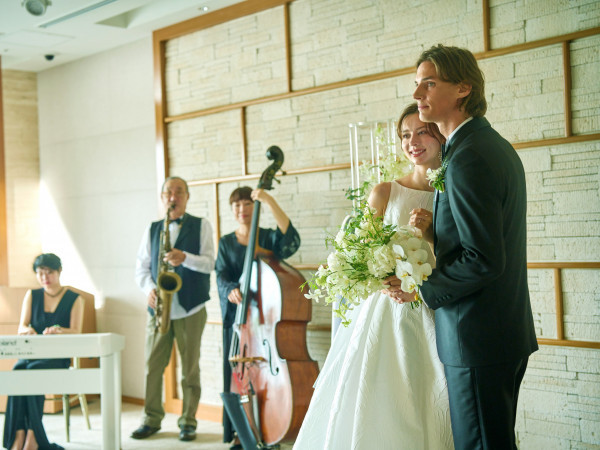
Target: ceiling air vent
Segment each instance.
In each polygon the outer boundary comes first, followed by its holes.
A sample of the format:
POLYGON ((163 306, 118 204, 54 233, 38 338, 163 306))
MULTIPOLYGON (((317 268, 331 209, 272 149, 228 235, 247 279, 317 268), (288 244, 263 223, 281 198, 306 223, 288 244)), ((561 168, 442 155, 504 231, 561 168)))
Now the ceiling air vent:
POLYGON ((104 0, 68 14, 48 22, 39 25, 40 28, 47 28, 63 22, 74 18, 114 2, 118 0, 104 0))

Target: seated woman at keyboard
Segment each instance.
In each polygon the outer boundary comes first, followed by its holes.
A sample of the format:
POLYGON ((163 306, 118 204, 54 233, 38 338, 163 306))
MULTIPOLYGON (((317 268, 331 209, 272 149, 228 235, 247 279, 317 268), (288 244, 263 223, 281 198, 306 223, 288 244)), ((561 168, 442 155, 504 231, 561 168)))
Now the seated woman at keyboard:
MULTIPOLYGON (((27 291, 24 299, 18 331, 18 335, 55 334, 80 333, 83 319, 84 301, 78 294, 60 285, 61 263, 59 257, 51 253, 38 255, 34 262, 33 268, 41 288, 27 291)), ((11 450, 48 449, 63 449, 58 444, 49 444, 42 422, 44 395, 33 396, 9 396, 6 409, 3 442, 4 447, 11 450)), ((60 369, 69 368, 70 359, 20 359, 12 370, 45 369, 60 369)))

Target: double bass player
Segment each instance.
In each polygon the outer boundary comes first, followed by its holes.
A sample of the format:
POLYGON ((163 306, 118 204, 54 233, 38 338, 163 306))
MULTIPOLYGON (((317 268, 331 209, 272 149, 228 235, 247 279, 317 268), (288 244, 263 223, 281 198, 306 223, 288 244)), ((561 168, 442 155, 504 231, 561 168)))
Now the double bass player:
MULTIPOLYGON (((274 257, 281 260, 292 256, 298 249, 300 245, 300 236, 288 217, 272 196, 262 189, 252 189, 248 187, 239 187, 231 193, 229 200, 234 218, 238 223, 237 229, 233 232, 222 237, 219 242, 218 254, 215 268, 223 322, 223 357, 224 392, 229 392, 232 376, 232 372, 228 356, 228 350, 232 342, 233 328, 237 306, 242 300, 242 294, 240 290, 240 280, 244 267, 244 258, 249 239, 255 200, 267 206, 273 216, 277 225, 276 229, 258 228, 258 247, 273 253, 274 257)), ((224 410, 223 419, 224 433, 223 442, 232 442, 232 449, 242 448, 237 438, 231 421, 224 410)))
POLYGON ((199 361, 201 338, 207 318, 205 302, 209 300, 210 274, 214 267, 214 254, 213 233, 210 221, 186 213, 186 208, 190 195, 186 181, 179 177, 168 177, 163 184, 161 198, 169 219, 153 222, 147 229, 142 239, 138 253, 136 268, 136 282, 147 297, 148 311, 146 334, 146 375, 144 413, 141 426, 130 435, 135 439, 144 439, 159 431, 165 414, 162 403, 163 373, 169 361, 174 339, 177 343, 181 359, 183 403, 181 415, 178 420, 180 441, 189 441, 195 439, 197 422, 195 417, 201 394, 199 361), (164 334, 156 327, 157 280, 161 238, 164 223, 168 223, 170 239, 170 251, 166 252, 163 259, 181 278, 181 289, 172 296, 170 310, 163 313, 170 314, 171 324, 164 334))

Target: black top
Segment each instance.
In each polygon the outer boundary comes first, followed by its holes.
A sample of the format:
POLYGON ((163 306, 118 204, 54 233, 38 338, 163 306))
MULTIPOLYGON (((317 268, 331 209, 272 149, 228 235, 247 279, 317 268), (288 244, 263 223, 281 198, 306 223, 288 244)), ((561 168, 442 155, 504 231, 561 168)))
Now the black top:
MULTIPOLYGON (((70 328, 71 311, 75 301, 79 295, 72 291, 67 289, 57 306, 54 312, 46 312, 44 309, 44 291, 41 287, 40 289, 32 290, 32 308, 30 326, 34 328, 37 334, 42 334, 44 329, 57 325, 64 328, 70 328)), ((69 366, 70 362, 69 358, 56 359, 57 364, 61 362, 65 368, 69 366)))
MULTIPOLYGON (((222 237, 219 242, 218 253, 215 268, 223 322, 223 327, 231 327, 235 319, 237 305, 229 302, 227 297, 231 290, 241 287, 239 280, 243 272, 244 259, 247 246, 239 243, 234 232, 222 237)), ((297 251, 300 245, 300 236, 291 221, 284 235, 278 227, 276 230, 259 228, 258 239, 258 245, 264 249, 272 251, 277 259, 284 259, 290 257, 297 251)))
POLYGON ((51 327, 55 325, 65 328, 70 328, 71 311, 74 303, 79 294, 67 289, 57 306, 55 312, 46 312, 44 309, 44 291, 42 287, 41 289, 32 290, 32 306, 31 321, 30 325, 35 329, 36 333, 42 334, 45 328, 51 327))

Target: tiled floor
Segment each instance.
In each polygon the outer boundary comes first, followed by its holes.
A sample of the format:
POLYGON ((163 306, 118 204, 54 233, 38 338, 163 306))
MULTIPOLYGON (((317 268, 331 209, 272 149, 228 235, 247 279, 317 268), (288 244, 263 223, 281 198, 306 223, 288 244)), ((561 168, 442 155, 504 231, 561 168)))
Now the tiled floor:
MULTIPOLYGON (((202 450, 224 450, 229 449, 229 444, 222 443, 222 426, 218 423, 203 421, 198 423, 196 441, 184 442, 178 440, 177 416, 173 414, 168 414, 163 421, 161 431, 144 440, 136 440, 129 437, 132 431, 139 426, 142 413, 142 406, 125 403, 122 407, 121 431, 122 435, 122 450, 179 449, 192 448, 202 450)), ((70 438, 70 443, 66 442, 64 419, 62 413, 44 415, 43 421, 50 441, 74 450, 100 449, 102 441, 100 407, 100 401, 97 399, 89 403, 91 425, 92 429, 88 430, 79 407, 74 407, 71 413, 70 438)), ((4 425, 4 415, 0 413, 0 426, 3 431, 4 425)), ((280 450, 291 449, 291 446, 282 445, 280 450)))

